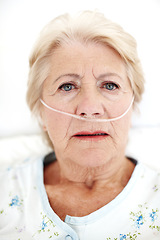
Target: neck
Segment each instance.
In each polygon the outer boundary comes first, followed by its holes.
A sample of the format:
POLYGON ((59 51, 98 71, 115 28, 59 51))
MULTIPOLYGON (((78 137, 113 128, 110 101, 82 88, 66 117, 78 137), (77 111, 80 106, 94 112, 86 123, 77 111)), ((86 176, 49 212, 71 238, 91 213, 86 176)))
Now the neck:
POLYGON ((52 164, 52 166, 48 166, 48 169, 50 169, 49 173, 46 174, 47 178, 47 184, 53 185, 57 184, 64 185, 73 185, 77 187, 81 187, 85 188, 89 190, 93 190, 97 188, 101 188, 102 186, 107 184, 107 186, 115 184, 119 184, 123 187, 126 187, 125 186, 129 180, 134 169, 134 164, 126 158, 125 157, 119 161, 118 159, 117 163, 115 160, 109 163, 99 167, 89 168, 83 167, 78 165, 70 164, 60 166, 58 162, 52 164))
POLYGON ((108 165, 108 171, 103 170, 103 174, 94 169, 88 169, 88 172, 82 171, 82 177, 80 178, 76 176, 81 175, 81 172, 70 172, 71 178, 69 178, 66 174, 63 174, 63 168, 60 172, 60 167, 58 161, 48 166, 45 170, 44 175, 44 179, 46 191, 49 199, 50 204, 52 208, 59 217, 64 221, 66 216, 67 215, 79 217, 85 216, 97 210, 105 205, 114 199, 124 188, 128 182, 134 169, 134 164, 126 158, 120 168, 116 167, 111 172, 108 165))

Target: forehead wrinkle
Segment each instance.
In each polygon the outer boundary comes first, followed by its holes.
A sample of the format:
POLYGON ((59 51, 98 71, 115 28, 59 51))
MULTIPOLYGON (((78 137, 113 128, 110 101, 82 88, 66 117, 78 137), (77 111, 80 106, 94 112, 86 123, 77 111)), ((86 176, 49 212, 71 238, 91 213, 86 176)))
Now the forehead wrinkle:
MULTIPOLYGON (((125 81, 125 76, 122 77, 122 76, 115 72, 109 72, 103 73, 98 76, 95 76, 93 70, 92 71, 94 76, 97 82, 101 80, 105 80, 105 78, 110 77, 116 77, 117 79, 117 76, 120 81, 120 85, 121 84, 124 86, 129 83, 129 85, 131 88, 130 81, 126 75, 126 79, 125 81)), ((113 80, 114 82, 114 79, 113 80)))
POLYGON ((67 74, 62 74, 53 81, 53 84, 57 82, 59 80, 64 77, 68 77, 78 80, 80 80, 84 77, 79 75, 80 74, 72 73, 65 73, 67 74))
POLYGON ((114 78, 114 76, 119 78, 119 79, 123 81, 123 78, 118 74, 114 72, 109 72, 103 73, 97 76, 96 77, 94 73, 92 70, 93 76, 94 76, 96 80, 101 80, 107 77, 113 76, 114 78))

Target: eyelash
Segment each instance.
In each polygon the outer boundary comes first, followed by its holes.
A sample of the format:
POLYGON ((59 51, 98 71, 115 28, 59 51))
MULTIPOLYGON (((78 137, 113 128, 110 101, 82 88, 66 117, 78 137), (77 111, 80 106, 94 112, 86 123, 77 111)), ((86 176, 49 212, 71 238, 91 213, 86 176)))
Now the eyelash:
MULTIPOLYGON (((74 89, 78 88, 77 87, 75 84, 71 83, 65 83, 61 85, 58 89, 63 90, 61 91, 65 91, 63 88, 68 85, 69 87, 69 85, 75 88, 74 89)), ((74 88, 70 89, 73 90, 73 89, 74 88)), ((70 91, 69 89, 68 91, 70 91)), ((66 92, 67 92, 67 91, 66 90, 66 92)))
MULTIPOLYGON (((61 85, 58 89, 66 92, 68 91, 68 92, 74 89, 77 89, 78 87, 78 86, 72 83, 68 82, 69 83, 65 83, 61 85), (62 89, 66 86, 68 85, 69 87, 69 85, 73 88, 69 90, 66 90, 62 89)), ((113 89, 107 89, 106 87, 106 90, 111 91, 115 91, 115 90, 120 88, 121 87, 117 84, 113 82, 103 82, 100 87, 103 88, 105 88, 106 85, 113 85, 113 89)))
POLYGON ((113 89, 107 89, 106 87, 106 90, 111 91, 115 91, 115 90, 120 88, 121 87, 117 84, 113 82, 106 82, 102 84, 102 88, 105 88, 106 85, 112 85, 113 87, 113 89))

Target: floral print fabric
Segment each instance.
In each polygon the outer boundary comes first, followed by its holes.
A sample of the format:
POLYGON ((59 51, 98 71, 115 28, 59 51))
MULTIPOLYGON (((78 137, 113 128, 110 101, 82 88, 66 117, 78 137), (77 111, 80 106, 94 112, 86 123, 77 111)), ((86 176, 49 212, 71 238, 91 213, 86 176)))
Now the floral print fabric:
POLYGON ((124 240, 122 239, 131 240, 160 240, 160 174, 142 164, 138 164, 129 182, 125 188, 113 201, 97 211, 87 216, 80 218, 67 216, 65 222, 62 222, 50 207, 45 190, 43 182, 43 158, 41 159, 30 159, 21 163, 20 165, 9 168, 0 172, 0 187, 1 191, 0 206, 0 240, 46 240, 50 239, 65 240, 69 239, 76 240, 124 240))

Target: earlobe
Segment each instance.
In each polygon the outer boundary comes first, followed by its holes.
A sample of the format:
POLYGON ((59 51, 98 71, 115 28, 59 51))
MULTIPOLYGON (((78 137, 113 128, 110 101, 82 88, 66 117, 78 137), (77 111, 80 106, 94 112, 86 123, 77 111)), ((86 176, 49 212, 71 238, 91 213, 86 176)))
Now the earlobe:
POLYGON ((40 124, 44 132, 45 131, 46 133, 47 129, 47 128, 44 121, 43 112, 41 110, 40 115, 40 124))
POLYGON ((43 124, 42 123, 42 127, 44 131, 47 131, 47 129, 45 125, 43 124))
POLYGON ((46 133, 47 129, 44 119, 42 118, 42 114, 41 116, 41 124, 43 131, 45 131, 46 133))

